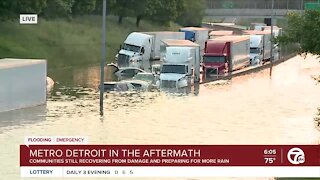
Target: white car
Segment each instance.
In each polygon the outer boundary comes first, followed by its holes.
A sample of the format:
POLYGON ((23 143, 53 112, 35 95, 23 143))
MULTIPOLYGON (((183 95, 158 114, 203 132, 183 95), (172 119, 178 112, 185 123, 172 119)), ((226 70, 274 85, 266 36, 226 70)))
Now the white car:
POLYGON ((158 77, 152 73, 138 73, 137 75, 133 77, 133 80, 138 80, 147 82, 151 88, 155 88, 157 87, 156 84, 159 79, 159 77, 158 77))
POLYGON ((130 91, 146 91, 150 90, 151 87, 147 82, 138 80, 122 80, 124 81, 114 82, 104 82, 104 91, 106 92, 115 91, 119 92, 130 91))
POLYGON ((134 86, 128 83, 124 82, 104 82, 104 90, 105 92, 114 91, 131 91, 135 89, 134 86))
POLYGON ((114 73, 118 78, 120 80, 132 78, 137 74, 140 73, 145 73, 147 72, 143 70, 138 68, 132 67, 127 67, 125 68, 120 68, 114 73))
POLYGON ((133 87, 133 90, 138 91, 149 91, 151 88, 151 84, 147 83, 149 82, 138 80, 134 80, 135 79, 131 80, 127 80, 121 81, 119 82, 124 82, 128 84, 133 87))

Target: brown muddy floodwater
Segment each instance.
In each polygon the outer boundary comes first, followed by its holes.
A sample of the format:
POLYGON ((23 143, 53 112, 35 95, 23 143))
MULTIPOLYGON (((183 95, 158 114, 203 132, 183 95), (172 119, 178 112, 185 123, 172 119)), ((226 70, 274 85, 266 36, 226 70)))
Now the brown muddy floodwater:
MULTIPOLYGON (((23 143, 24 136, 39 135, 81 135, 89 137, 89 142, 93 144, 317 144, 320 138, 320 133, 316 130, 313 119, 320 104, 320 85, 317 85, 311 76, 320 74, 320 65, 319 60, 312 56, 308 56, 307 61, 298 56, 273 68, 272 77, 269 76, 269 69, 261 72, 236 78, 226 83, 213 83, 200 86, 199 95, 191 94, 187 96, 167 94, 158 92, 136 93, 107 93, 105 101, 105 118, 100 118, 99 113, 99 94, 89 87, 96 87, 99 80, 98 69, 92 68, 87 71, 74 71, 72 75, 74 82, 80 82, 81 86, 73 85, 74 87, 60 85, 54 92, 53 96, 48 99, 47 107, 38 107, 4 113, 0 113, 0 179, 20 179, 19 162, 19 144, 23 143)), ((138 178, 142 179, 155 179, 153 178, 138 178)))

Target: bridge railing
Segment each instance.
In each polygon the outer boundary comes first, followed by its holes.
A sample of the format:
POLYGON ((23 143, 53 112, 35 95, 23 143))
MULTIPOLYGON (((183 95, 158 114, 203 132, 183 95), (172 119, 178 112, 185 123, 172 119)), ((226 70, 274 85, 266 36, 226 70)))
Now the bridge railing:
POLYGON ((304 9, 304 3, 313 2, 318 2, 318 0, 211 0, 207 0, 207 5, 208 9, 272 9, 272 1, 274 2, 274 9, 283 9, 300 10, 304 9))

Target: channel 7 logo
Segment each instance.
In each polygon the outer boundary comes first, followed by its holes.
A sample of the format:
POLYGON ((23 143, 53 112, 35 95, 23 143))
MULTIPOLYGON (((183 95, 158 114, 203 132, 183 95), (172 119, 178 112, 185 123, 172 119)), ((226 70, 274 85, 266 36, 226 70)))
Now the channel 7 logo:
POLYGON ((296 147, 291 149, 288 152, 287 157, 289 162, 295 165, 301 164, 305 162, 305 155, 302 149, 296 147))

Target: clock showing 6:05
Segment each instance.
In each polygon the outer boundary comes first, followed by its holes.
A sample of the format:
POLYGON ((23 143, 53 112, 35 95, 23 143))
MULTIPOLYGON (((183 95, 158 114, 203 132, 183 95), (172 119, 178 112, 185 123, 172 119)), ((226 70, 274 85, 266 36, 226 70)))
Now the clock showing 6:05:
POLYGON ((276 149, 264 149, 263 153, 265 154, 263 155, 276 155, 277 152, 276 149))

